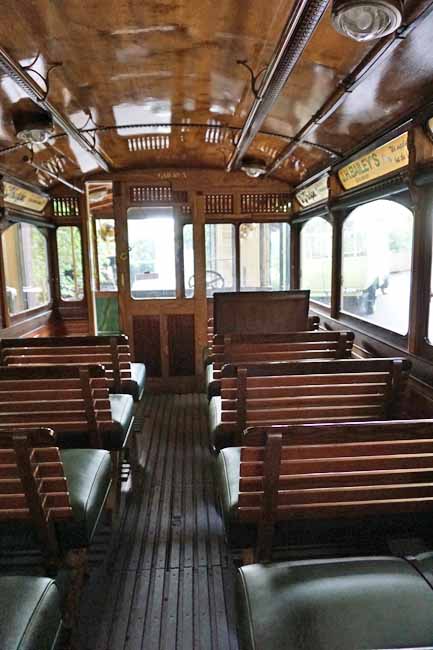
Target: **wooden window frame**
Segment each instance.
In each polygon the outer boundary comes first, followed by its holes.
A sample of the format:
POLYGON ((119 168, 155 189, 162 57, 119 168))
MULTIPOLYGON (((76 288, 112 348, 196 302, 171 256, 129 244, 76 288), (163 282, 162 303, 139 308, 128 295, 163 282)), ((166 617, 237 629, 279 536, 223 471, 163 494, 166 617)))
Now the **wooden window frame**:
POLYGON ((81 305, 86 302, 84 259, 85 253, 83 241, 83 236, 81 222, 76 222, 78 223, 56 224, 54 231, 54 249, 53 262, 55 281, 55 292, 56 300, 59 306, 65 307, 72 306, 70 307, 81 305), (57 232, 59 228, 65 228, 67 227, 77 227, 80 233, 81 247, 81 253, 82 257, 81 262, 83 278, 83 297, 78 300, 64 300, 61 295, 60 270, 59 255, 57 241, 57 232))
POLYGON ((293 243, 292 252, 296 265, 294 272, 294 288, 301 289, 301 233, 306 224, 312 219, 317 217, 322 218, 330 224, 332 229, 331 254, 331 299, 330 306, 310 298, 310 304, 312 304, 314 310, 329 317, 335 312, 335 298, 336 294, 335 289, 336 272, 335 265, 335 243, 336 239, 335 232, 335 220, 330 212, 327 210, 319 214, 314 212, 309 217, 297 219, 292 224, 292 237, 297 241, 293 243))
POLYGON ((100 220, 111 220, 114 222, 115 236, 114 240, 116 255, 116 270, 118 257, 117 251, 116 228, 116 220, 113 213, 113 216, 91 216, 92 240, 94 263, 94 271, 95 291, 102 295, 107 294, 107 298, 119 292, 119 287, 111 290, 101 290, 100 283, 99 262, 97 240, 97 232, 96 223, 100 220))
POLYGON ((52 311, 57 294, 57 290, 55 286, 53 270, 54 270, 53 248, 54 242, 53 238, 54 228, 50 225, 43 222, 39 223, 31 222, 24 218, 9 221, 7 226, 0 230, 0 273, 1 297, 3 309, 3 328, 6 329, 20 324, 52 311), (14 314, 10 314, 8 307, 6 291, 6 280, 3 249, 3 234, 11 227, 21 223, 26 223, 39 229, 46 240, 47 250, 48 274, 48 283, 50 291, 50 299, 48 303, 14 314))

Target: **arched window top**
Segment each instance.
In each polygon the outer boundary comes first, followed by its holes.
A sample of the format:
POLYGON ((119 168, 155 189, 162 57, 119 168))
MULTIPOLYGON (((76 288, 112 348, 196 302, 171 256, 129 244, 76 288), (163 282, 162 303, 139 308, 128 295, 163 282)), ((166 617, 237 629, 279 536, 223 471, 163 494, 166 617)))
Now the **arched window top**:
POLYGON ((309 289, 311 300, 330 306, 331 302, 332 268, 332 226, 328 221, 321 217, 315 217, 306 222, 302 228, 300 237, 301 261, 300 269, 301 273, 301 289, 309 289))
POLYGON ((9 227, 2 235, 2 248, 6 288, 7 303, 9 314, 13 315, 46 305, 50 302, 50 290, 47 240, 39 227, 26 223, 18 223, 9 227))
POLYGON ((407 334, 408 328, 412 255, 413 215, 409 209, 401 204, 388 199, 380 199, 357 207, 348 216, 343 224, 342 243, 342 310, 387 329, 403 335, 407 334))

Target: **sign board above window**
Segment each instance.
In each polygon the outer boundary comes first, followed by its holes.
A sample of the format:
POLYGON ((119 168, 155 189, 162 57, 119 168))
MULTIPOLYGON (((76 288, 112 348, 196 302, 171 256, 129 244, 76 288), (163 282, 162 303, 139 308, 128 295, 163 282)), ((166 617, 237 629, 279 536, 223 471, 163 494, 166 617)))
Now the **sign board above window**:
POLYGON ((327 200, 329 195, 328 181, 328 177, 324 176, 312 184, 296 193, 296 199, 303 209, 304 208, 309 207, 323 201, 327 200))
POLYGON ((41 195, 37 193, 6 181, 3 181, 3 191, 4 201, 7 203, 40 213, 44 210, 49 200, 48 196, 41 195))
POLYGON ((408 136, 407 131, 387 143, 341 168, 337 173, 345 191, 359 186, 404 167, 408 165, 409 157, 407 142, 408 136))

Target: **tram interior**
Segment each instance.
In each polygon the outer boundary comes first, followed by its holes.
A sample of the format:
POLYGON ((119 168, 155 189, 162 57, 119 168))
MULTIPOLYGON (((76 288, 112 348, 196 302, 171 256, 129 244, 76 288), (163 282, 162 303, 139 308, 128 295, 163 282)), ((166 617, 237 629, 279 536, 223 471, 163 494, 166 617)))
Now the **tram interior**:
POLYGON ((384 650, 433 648, 433 59, 431 54, 432 0, 250 0, 106 1, 0 0, 0 650, 384 650))

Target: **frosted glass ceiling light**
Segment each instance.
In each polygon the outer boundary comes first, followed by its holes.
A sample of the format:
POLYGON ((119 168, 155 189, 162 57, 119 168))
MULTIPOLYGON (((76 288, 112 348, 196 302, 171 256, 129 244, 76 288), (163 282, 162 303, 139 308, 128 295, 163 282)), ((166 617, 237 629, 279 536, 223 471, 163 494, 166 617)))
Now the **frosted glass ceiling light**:
POLYGON ((400 0, 334 0, 332 12, 332 20, 334 28, 344 35, 358 41, 373 40, 387 35, 393 32, 401 25, 402 19, 402 10, 400 0))
POLYGON ((257 178, 266 173, 267 169, 265 163, 259 160, 254 159, 250 158, 244 158, 241 165, 241 170, 248 176, 252 178, 257 178))

